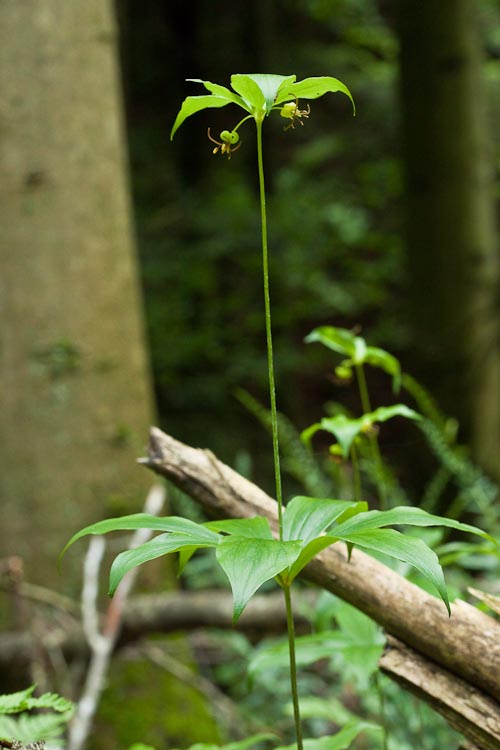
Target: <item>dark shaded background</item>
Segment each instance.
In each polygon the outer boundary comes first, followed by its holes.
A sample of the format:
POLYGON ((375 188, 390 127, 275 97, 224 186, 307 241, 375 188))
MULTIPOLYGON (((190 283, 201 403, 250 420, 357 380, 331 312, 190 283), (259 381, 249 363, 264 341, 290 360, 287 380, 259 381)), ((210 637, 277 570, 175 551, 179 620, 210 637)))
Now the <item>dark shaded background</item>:
MULTIPOLYGON (((157 399, 163 428, 189 443, 209 446, 231 464, 250 453, 258 481, 267 475, 268 441, 261 428, 234 396, 235 388, 248 389, 262 404, 267 402, 264 326, 261 299, 259 231, 254 137, 251 124, 242 130, 243 146, 230 162, 214 157, 205 134, 208 126, 216 133, 240 119, 230 108, 205 112, 187 121, 170 144, 169 130, 183 98, 200 90, 186 78, 201 78, 227 84, 232 72, 270 71, 302 77, 331 74, 348 84, 355 98, 359 114, 353 119, 347 98, 333 94, 314 103, 307 125, 283 133, 279 119, 266 123, 265 143, 270 222, 271 276, 279 407, 301 430, 322 415, 324 402, 342 400, 349 408, 358 409, 353 391, 332 384, 332 357, 318 347, 306 346, 302 338, 318 323, 358 328, 372 343, 386 347, 402 360, 404 368, 421 375, 449 414, 460 413, 462 383, 456 378, 456 391, 433 382, 420 359, 425 350, 408 302, 412 290, 404 244, 404 164, 402 160, 397 19, 398 3, 363 0, 264 1, 241 4, 197 1, 192 3, 122 0, 118 4, 122 30, 122 52, 135 207, 157 399)), ((485 73, 492 113, 497 107, 494 82, 498 80, 498 10, 494 2, 479 3, 485 53, 485 73)), ((421 436, 388 425, 381 436, 389 459, 419 453, 421 436)), ((386 378, 370 373, 375 406, 392 399, 386 378)), ((461 437, 469 438, 465 416, 461 437)))

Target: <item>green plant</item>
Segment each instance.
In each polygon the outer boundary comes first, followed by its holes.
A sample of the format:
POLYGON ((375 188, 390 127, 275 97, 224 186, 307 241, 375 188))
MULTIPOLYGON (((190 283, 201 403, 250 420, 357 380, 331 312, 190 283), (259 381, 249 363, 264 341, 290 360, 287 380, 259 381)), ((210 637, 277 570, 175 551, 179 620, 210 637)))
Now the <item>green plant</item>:
POLYGON ((63 743, 61 737, 62 733, 73 713, 73 703, 53 693, 46 693, 40 696, 32 696, 36 686, 33 685, 22 691, 10 694, 0 695, 0 746, 17 750, 25 748, 61 747, 63 743), (42 710, 38 713, 29 713, 35 710, 42 710))
MULTIPOLYGON (((316 725, 319 732, 324 733, 331 725, 344 726, 359 721, 368 721, 373 728, 368 730, 367 735, 371 742, 367 747, 377 747, 382 739, 390 750, 411 750, 422 747, 458 747, 459 737, 441 717, 424 704, 416 711, 415 698, 378 672, 378 660, 384 649, 385 637, 379 626, 357 609, 324 590, 319 597, 314 609, 308 611, 313 633, 297 637, 297 660, 301 670, 301 681, 309 681, 315 676, 314 690, 301 701, 301 714, 309 726, 316 725), (332 682, 335 688, 335 698, 332 694, 332 682), (382 731, 388 736, 383 738, 382 731)), ((265 683, 278 684, 286 669, 286 644, 281 637, 259 645, 250 660, 248 669, 255 682, 255 690, 263 689, 265 683)))
POLYGON ((314 329, 305 339, 306 343, 319 342, 329 349, 346 357, 335 369, 336 376, 343 380, 350 380, 355 372, 363 415, 358 419, 351 419, 343 415, 323 420, 304 431, 303 436, 307 442, 317 430, 325 430, 334 434, 338 442, 340 456, 347 458, 350 454, 353 464, 356 490, 359 494, 360 485, 356 439, 360 434, 366 434, 369 440, 376 473, 376 482, 381 509, 386 510, 388 504, 382 459, 375 425, 397 416, 418 420, 421 416, 401 403, 388 407, 382 407, 373 412, 365 374, 365 364, 379 368, 392 377, 394 393, 398 393, 401 383, 401 368, 397 359, 391 354, 381 348, 369 346, 365 339, 346 329, 327 326, 314 329))
MULTIPOLYGON (((173 125, 171 138, 187 117, 206 109, 238 105, 246 114, 233 128, 222 130, 218 140, 208 130, 208 137, 215 145, 213 152, 231 157, 241 144, 239 129, 248 120, 255 121, 257 141, 257 169, 259 182, 264 300, 272 438, 279 528, 279 539, 274 538, 267 519, 260 517, 197 523, 181 517, 158 518, 144 513, 102 521, 82 529, 71 538, 65 549, 84 536, 120 530, 147 528, 163 532, 152 540, 134 549, 123 552, 112 562, 109 593, 113 594, 124 575, 139 564, 178 551, 181 571, 197 549, 215 548, 216 559, 230 581, 234 599, 234 624, 238 620, 248 601, 262 584, 274 578, 283 590, 287 614, 289 671, 297 749, 341 750, 348 747, 359 732, 368 727, 362 722, 346 725, 337 735, 303 741, 300 713, 291 590, 293 581, 318 552, 338 541, 344 541, 350 549, 355 545, 377 553, 381 552, 412 565, 437 592, 449 610, 449 602, 441 566, 435 553, 421 540, 386 527, 394 525, 432 526, 440 525, 483 536, 488 536, 475 527, 429 514, 417 508, 400 507, 389 510, 371 510, 361 499, 343 500, 298 496, 289 501, 285 510, 282 496, 278 423, 274 373, 269 274, 266 199, 263 152, 263 123, 274 112, 289 122, 284 130, 292 129, 310 116, 310 107, 299 104, 299 99, 314 100, 329 92, 341 92, 353 100, 345 84, 332 77, 309 78, 297 83, 296 76, 256 75, 233 75, 230 80, 233 91, 221 85, 198 80, 210 94, 187 97, 173 125)), ((362 364, 371 357, 382 357, 375 351, 361 350, 360 340, 355 338, 352 362, 358 374, 362 372, 362 364)), ((361 376, 360 388, 366 419, 382 421, 394 415, 388 411, 371 414, 361 376)), ((353 439, 348 445, 344 438, 344 447, 350 451, 353 439)))

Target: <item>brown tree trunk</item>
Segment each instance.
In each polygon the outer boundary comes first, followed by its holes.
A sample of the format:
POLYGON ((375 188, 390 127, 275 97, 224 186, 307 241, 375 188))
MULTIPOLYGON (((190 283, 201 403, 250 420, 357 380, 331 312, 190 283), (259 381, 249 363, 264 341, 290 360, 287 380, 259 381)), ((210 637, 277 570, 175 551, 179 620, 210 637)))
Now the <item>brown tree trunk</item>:
POLYGON ((16 553, 24 558, 29 580, 65 587, 71 578, 66 566, 64 578, 57 575, 56 558, 66 539, 79 527, 111 513, 140 508, 150 483, 133 464, 153 411, 151 385, 145 347, 128 187, 128 174, 116 54, 116 33, 111 2, 100 0, 4 0, 0 5, 0 88, 2 92, 0 234, 1 271, 0 278, 0 390, 1 394, 0 429, 2 468, 0 475, 0 521, 3 556, 16 553))
MULTIPOLYGON (((77 550, 64 565, 64 576, 57 576, 56 558, 70 535, 79 528, 105 516, 140 510, 151 482, 135 463, 153 414, 152 391, 145 347, 137 264, 134 245, 117 55, 117 39, 112 0, 2 0, 0 7, 1 172, 0 225, 0 336, 1 447, 0 498, 1 557, 19 554, 24 560, 27 580, 54 588, 80 588, 82 552, 77 550)), ((112 740, 124 727, 123 715, 131 708, 138 717, 147 716, 152 699, 172 708, 159 719, 165 739, 176 745, 181 733, 183 742, 210 741, 219 736, 204 698, 173 676, 148 673, 148 663, 141 662, 133 676, 125 674, 112 691, 113 673, 124 665, 114 664, 105 698, 108 713, 91 746, 130 745, 134 740, 147 742, 155 727, 144 726, 143 736, 112 740), (153 679, 157 693, 150 695, 153 679)), ((191 657, 181 639, 179 647, 188 663, 191 657)))
POLYGON ((415 348, 423 365, 423 376, 448 413, 458 417, 477 460, 498 479, 500 475, 497 457, 500 449, 500 334, 497 308, 499 263, 494 211, 494 162, 487 109, 482 84, 482 50, 478 27, 478 0, 401 0, 398 4, 401 47, 401 75, 402 121, 407 187, 407 243, 411 309, 416 326, 415 348))

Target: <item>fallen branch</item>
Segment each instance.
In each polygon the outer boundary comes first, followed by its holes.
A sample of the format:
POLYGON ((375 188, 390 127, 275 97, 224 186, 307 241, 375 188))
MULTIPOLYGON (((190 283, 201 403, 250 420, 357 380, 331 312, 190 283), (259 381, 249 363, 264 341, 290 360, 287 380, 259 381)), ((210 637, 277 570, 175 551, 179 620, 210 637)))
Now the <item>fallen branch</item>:
MULTIPOLYGON (((205 590, 201 591, 178 591, 161 594, 146 594, 133 596, 127 601, 123 614, 120 633, 115 646, 120 648, 153 634, 195 630, 209 627, 221 629, 232 629, 232 597, 229 590, 205 590)), ((18 672, 29 667, 36 649, 48 651, 59 650, 67 662, 89 657, 90 650, 81 625, 73 620, 73 624, 65 623, 63 627, 51 626, 50 630, 36 639, 28 632, 0 633, 0 673, 12 667, 18 672)), ((238 629, 255 638, 284 633, 286 629, 286 612, 280 592, 254 596, 239 621, 238 629)), ((311 610, 317 598, 316 591, 298 591, 295 599, 297 606, 296 625, 299 632, 307 632, 309 622, 301 612, 311 610)), ((27 585, 29 598, 46 605, 48 597, 53 606, 53 600, 44 594, 40 597, 27 585)), ((25 584, 21 584, 19 593, 22 597, 25 584)), ((66 611, 69 602, 63 602, 66 611)))
MULTIPOLYGON (((308 565, 303 573, 307 578, 352 604, 383 626, 386 631, 417 651, 496 700, 500 700, 500 623, 462 601, 453 602, 450 620, 442 603, 373 558, 356 549, 348 563, 344 545, 336 544, 323 552, 308 565)), ((268 517, 276 530, 277 504, 260 489, 215 458, 212 453, 185 445, 153 427, 150 432, 149 457, 139 460, 142 464, 168 479, 202 505, 209 514, 218 517, 251 517, 258 514, 268 517)))
POLYGON ((494 700, 474 689, 469 685, 421 656, 396 639, 389 637, 386 648, 379 662, 380 670, 418 697, 424 700, 435 710, 442 715, 453 728, 460 732, 473 742, 474 746, 486 750, 497 750, 500 746, 500 717, 497 704, 494 700))

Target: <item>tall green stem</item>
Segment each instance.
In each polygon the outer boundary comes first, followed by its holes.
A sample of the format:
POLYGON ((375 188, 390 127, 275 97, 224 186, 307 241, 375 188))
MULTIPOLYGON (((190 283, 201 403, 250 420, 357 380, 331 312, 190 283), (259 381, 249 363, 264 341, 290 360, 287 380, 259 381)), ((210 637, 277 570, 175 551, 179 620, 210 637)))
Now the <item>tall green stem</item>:
POLYGON ((353 473, 354 487, 354 494, 356 502, 360 502, 362 498, 361 483, 361 479, 360 472, 358 455, 357 450, 353 442, 350 453, 353 473))
MULTIPOLYGON (((388 505, 387 500, 387 496, 383 476, 383 465, 378 440, 376 434, 369 436, 377 479, 377 487, 381 509, 386 510, 388 505)), ((366 414, 372 411, 363 365, 357 365, 355 367, 359 391, 363 412, 366 414)))
POLYGON ((303 742, 299 703, 297 673, 295 647, 295 635, 290 586, 284 587, 284 593, 286 608, 287 625, 289 649, 290 677, 294 717, 297 745, 298 750, 303 750, 303 742))
MULTIPOLYGON (((276 497, 278 504, 279 538, 283 541, 283 508, 277 414, 273 354, 268 258, 266 198, 263 160, 262 137, 262 122, 256 121, 257 133, 257 145, 262 237, 263 276, 264 288, 265 315, 271 414, 274 464, 276 491, 276 497)), ((298 687, 295 650, 295 637, 293 615, 291 602, 290 585, 283 588, 285 597, 290 665, 290 678, 296 736, 297 750, 303 750, 303 744, 298 693, 298 687)))
POLYGON ((271 414, 275 481, 278 506, 279 535, 281 541, 283 538, 283 508, 280 463, 277 412, 274 371, 270 297, 269 283, 267 228, 266 199, 263 160, 262 137, 262 122, 257 122, 257 143, 258 165, 260 197, 262 240, 263 273, 267 351, 271 414))
POLYGON ((363 412, 367 413, 371 412, 371 405, 368 390, 364 369, 362 364, 357 364, 355 368, 356 370, 357 381, 363 412))

